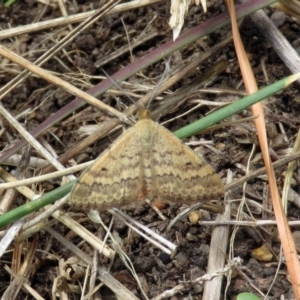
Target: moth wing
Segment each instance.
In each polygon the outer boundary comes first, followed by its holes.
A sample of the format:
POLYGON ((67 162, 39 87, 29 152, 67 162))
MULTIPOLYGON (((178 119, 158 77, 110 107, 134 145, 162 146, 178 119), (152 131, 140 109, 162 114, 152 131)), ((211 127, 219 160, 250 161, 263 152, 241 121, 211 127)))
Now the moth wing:
POLYGON ((135 127, 131 127, 126 131, 96 160, 94 164, 83 173, 71 191, 70 200, 70 204, 78 208, 89 209, 94 208, 102 211, 112 207, 118 207, 122 205, 130 204, 137 199, 142 187, 140 175, 140 163, 141 149, 137 132, 135 127))
POLYGON ((164 127, 157 124, 156 125, 160 127, 156 130, 155 140, 153 146, 154 171, 156 178, 155 185, 156 185, 154 194, 158 199, 170 201, 177 201, 181 203, 190 204, 205 200, 218 198, 224 194, 224 186, 220 177, 208 163, 203 158, 199 156, 164 127))

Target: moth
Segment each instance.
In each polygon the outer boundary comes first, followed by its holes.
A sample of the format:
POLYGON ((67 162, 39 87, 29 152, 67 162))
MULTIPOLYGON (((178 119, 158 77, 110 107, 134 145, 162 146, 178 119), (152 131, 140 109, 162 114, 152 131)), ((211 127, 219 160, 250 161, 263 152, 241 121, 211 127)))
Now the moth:
POLYGON ((139 113, 138 121, 135 125, 127 130, 105 151, 99 157, 90 168, 83 173, 71 191, 70 204, 74 206, 85 210, 94 209, 101 211, 114 207, 119 207, 129 205, 137 205, 144 199, 152 200, 157 199, 170 202, 186 204, 192 204, 211 199, 218 198, 224 194, 224 186, 220 177, 206 161, 165 128, 152 120, 148 110, 142 109, 139 113))

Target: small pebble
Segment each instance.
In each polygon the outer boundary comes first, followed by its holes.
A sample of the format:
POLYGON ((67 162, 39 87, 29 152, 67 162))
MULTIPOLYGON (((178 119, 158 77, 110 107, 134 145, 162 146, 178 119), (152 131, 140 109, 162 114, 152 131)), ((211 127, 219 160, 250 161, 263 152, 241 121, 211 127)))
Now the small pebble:
POLYGON ((279 27, 285 22, 286 18, 286 14, 284 12, 280 11, 277 11, 273 13, 270 18, 276 27, 279 27))

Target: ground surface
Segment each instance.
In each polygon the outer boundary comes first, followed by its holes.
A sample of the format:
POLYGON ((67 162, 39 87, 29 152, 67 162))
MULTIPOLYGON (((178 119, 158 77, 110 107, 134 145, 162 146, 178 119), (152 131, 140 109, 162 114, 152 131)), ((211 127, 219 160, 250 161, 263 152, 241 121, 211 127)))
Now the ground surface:
MULTIPOLYGON (((43 65, 44 68, 85 91, 99 83, 103 75, 102 68, 110 75, 173 38, 167 23, 169 18, 169 3, 163 2, 104 18, 84 31, 60 53, 43 65), (102 60, 130 42, 145 30, 158 33, 155 37, 132 50, 132 57, 128 51, 102 65, 102 60)), ((204 275, 206 271, 212 226, 191 225, 188 218, 181 219, 167 234, 165 229, 169 222, 184 209, 179 203, 162 208, 165 222, 147 205, 138 204, 137 208, 126 211, 130 216, 161 234, 179 246, 175 257, 168 256, 135 233, 129 232, 127 226, 116 220, 113 226, 116 236, 123 238, 122 250, 127 254, 139 276, 147 296, 151 298, 181 283, 204 275)), ((283 294, 291 300, 291 288, 284 263, 280 268, 274 283, 280 245, 276 236, 276 229, 272 226, 260 228, 240 227, 235 237, 234 256, 242 258, 246 278, 237 273, 232 277, 227 293, 227 299, 233 299, 240 291, 253 291, 250 283, 265 294, 273 283, 269 299, 278 299, 283 294), (268 261, 253 258, 253 250, 265 244, 269 245, 272 253, 272 259, 268 261)), ((11 244, 11 250, 1 258, 0 268, 9 265, 17 274, 30 249, 34 249, 32 263, 25 273, 29 285, 46 299, 50 299, 54 283, 59 275, 58 270, 59 260, 67 261, 74 254, 43 229, 21 243, 11 244)), ((199 103, 199 99, 215 102, 232 102, 241 96, 236 91, 244 91, 233 45, 231 43, 175 84, 161 97, 152 102, 151 109, 156 108, 166 95, 186 86, 221 59, 230 62, 229 66, 203 89, 198 90, 160 116, 159 122, 167 121, 188 111, 199 103), (227 93, 218 94, 218 89, 227 89, 227 93)), ((256 130, 252 121, 217 129, 192 139, 197 142, 200 138, 213 142, 208 146, 192 147, 207 159, 222 178, 226 178, 228 169, 233 172, 233 180, 244 175, 253 143, 257 145, 256 130)), ((74 97, 43 79, 31 76, 2 99, 2 103, 15 117, 25 112, 18 120, 29 131, 71 102, 74 97)), ((298 86, 294 85, 264 102, 271 146, 274 160, 281 157, 292 148, 299 125, 299 113, 298 86)), ((255 74, 259 88, 282 78, 290 73, 250 19, 246 19, 241 27, 241 34, 255 74), (262 71, 265 66, 269 82, 262 71)), ((100 125, 111 117, 90 105, 76 111, 75 117, 63 120, 50 127, 40 140, 43 145, 49 144, 59 157, 91 133, 80 135, 77 130, 83 125, 100 125)), ((78 24, 74 24, 26 34, 2 40, 1 44, 32 62, 38 58, 78 24)), ((18 1, 9 8, 0 7, 0 27, 4 29, 61 17, 62 13, 57 5, 46 6, 35 0, 18 1)), ((270 206, 268 197, 266 176, 262 176, 249 182, 246 189, 246 198, 256 202, 259 206, 254 206, 252 201, 248 204, 254 217, 258 219, 274 219, 272 212, 261 209, 270 206)), ((171 59, 171 70, 186 63, 199 53, 206 51, 225 37, 231 28, 226 27, 176 52, 171 59)), ((156 85, 165 70, 165 60, 156 63, 129 79, 130 85, 122 87, 129 93, 141 96, 156 85)), ((141 299, 142 295, 136 281, 117 254, 113 261, 100 254, 99 264, 108 269, 111 274, 141 299)), ((213 1, 205 15, 200 7, 192 7, 185 21, 183 32, 225 11, 226 7, 222 1, 213 1)), ((174 131, 202 117, 215 106, 206 104, 164 125, 170 130, 174 131)), ((96 158, 111 142, 115 135, 110 135, 109 139, 101 140, 87 147, 72 158, 79 163, 96 158)), ((299 22, 286 15, 279 29, 296 49, 299 44, 299 22)), ((24 69, 1 58, 0 86, 4 86, 24 69)), ((92 257, 93 247, 85 244, 66 227, 57 221, 52 228, 75 244, 92 257)), ((69 15, 98 8, 99 1, 68 1, 65 5, 69 15)), ((1 116, 1 126, 7 130, 0 138, 0 149, 5 149, 21 137, 1 116)), ((188 285, 171 299, 202 299, 202 284, 188 285)), ((68 280, 68 299, 80 299, 79 286, 83 286, 84 276, 68 280)), ((102 237, 103 231, 88 219, 84 213, 79 212, 78 222, 97 235, 102 237)), ((60 179, 40 183, 33 188, 37 193, 50 191, 60 185, 60 179)), ((100 100, 120 110, 124 108, 117 103, 117 95, 105 93, 100 100)), ((0 294, 4 293, 10 284, 10 275, 5 271, 0 271, 0 294)), ((288 216, 291 221, 299 218, 299 207, 294 204, 288 204, 288 216)), ((251 171, 263 166, 259 148, 256 148, 251 171)), ((286 166, 276 169, 277 184, 282 188, 286 166)), ((242 199, 242 185, 230 191, 229 199, 242 199)), ((30 167, 22 174, 27 178, 40 173, 41 167, 30 167)), ((16 195, 12 202, 10 209, 24 203, 24 196, 16 195)), ((104 287, 100 290, 103 299, 114 299, 108 288, 104 287)), ((250 110, 245 110, 227 122, 251 116, 250 110)), ((214 220, 217 214, 205 211, 201 220, 214 220)), ((27 292, 22 288, 14 299, 25 299, 27 292)), ((103 213, 103 220, 108 225, 112 216, 108 213, 103 213)), ((127 98, 120 96, 119 101, 129 106, 127 98)), ((30 156, 39 157, 36 151, 31 149, 30 156)), ((61 209, 66 212, 73 212, 67 205, 61 209)), ((4 166, 11 173, 16 166, 4 166)), ((267 13, 270 17, 275 11, 268 9, 267 13)), ((234 211, 240 201, 232 203, 234 211)), ((222 294, 227 286, 224 278, 222 294)), ((224 205, 220 202, 215 202, 220 208, 224 205)), ((293 191, 298 192, 297 185, 293 191)))

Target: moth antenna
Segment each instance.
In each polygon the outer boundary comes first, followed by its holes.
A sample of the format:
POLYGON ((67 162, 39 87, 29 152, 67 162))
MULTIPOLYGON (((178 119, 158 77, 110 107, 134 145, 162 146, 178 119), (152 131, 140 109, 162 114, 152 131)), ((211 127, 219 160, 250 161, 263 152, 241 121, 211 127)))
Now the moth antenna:
MULTIPOLYGON (((167 73, 169 73, 171 68, 170 67, 170 63, 171 57, 170 55, 168 59, 166 62, 165 69, 163 74, 160 79, 155 88, 152 96, 147 105, 147 109, 149 109, 149 107, 154 98, 156 97, 158 89, 159 89, 163 82, 166 77, 167 73)), ((102 69, 102 71, 109 80, 122 92, 123 92, 126 97, 134 104, 138 106, 139 110, 142 110, 144 107, 137 102, 131 97, 130 97, 124 89, 109 75, 102 69)))
POLYGON ((149 101, 147 105, 147 109, 149 109, 149 107, 154 98, 156 97, 158 89, 159 89, 163 82, 168 72, 169 74, 170 70, 170 63, 171 57, 170 55, 167 61, 166 60, 165 68, 164 72, 156 86, 154 90, 153 95, 149 101))
POLYGON ((119 90, 124 93, 124 94, 133 104, 137 105, 137 106, 140 110, 144 108, 129 95, 127 93, 115 80, 102 69, 102 71, 105 75, 119 90))

